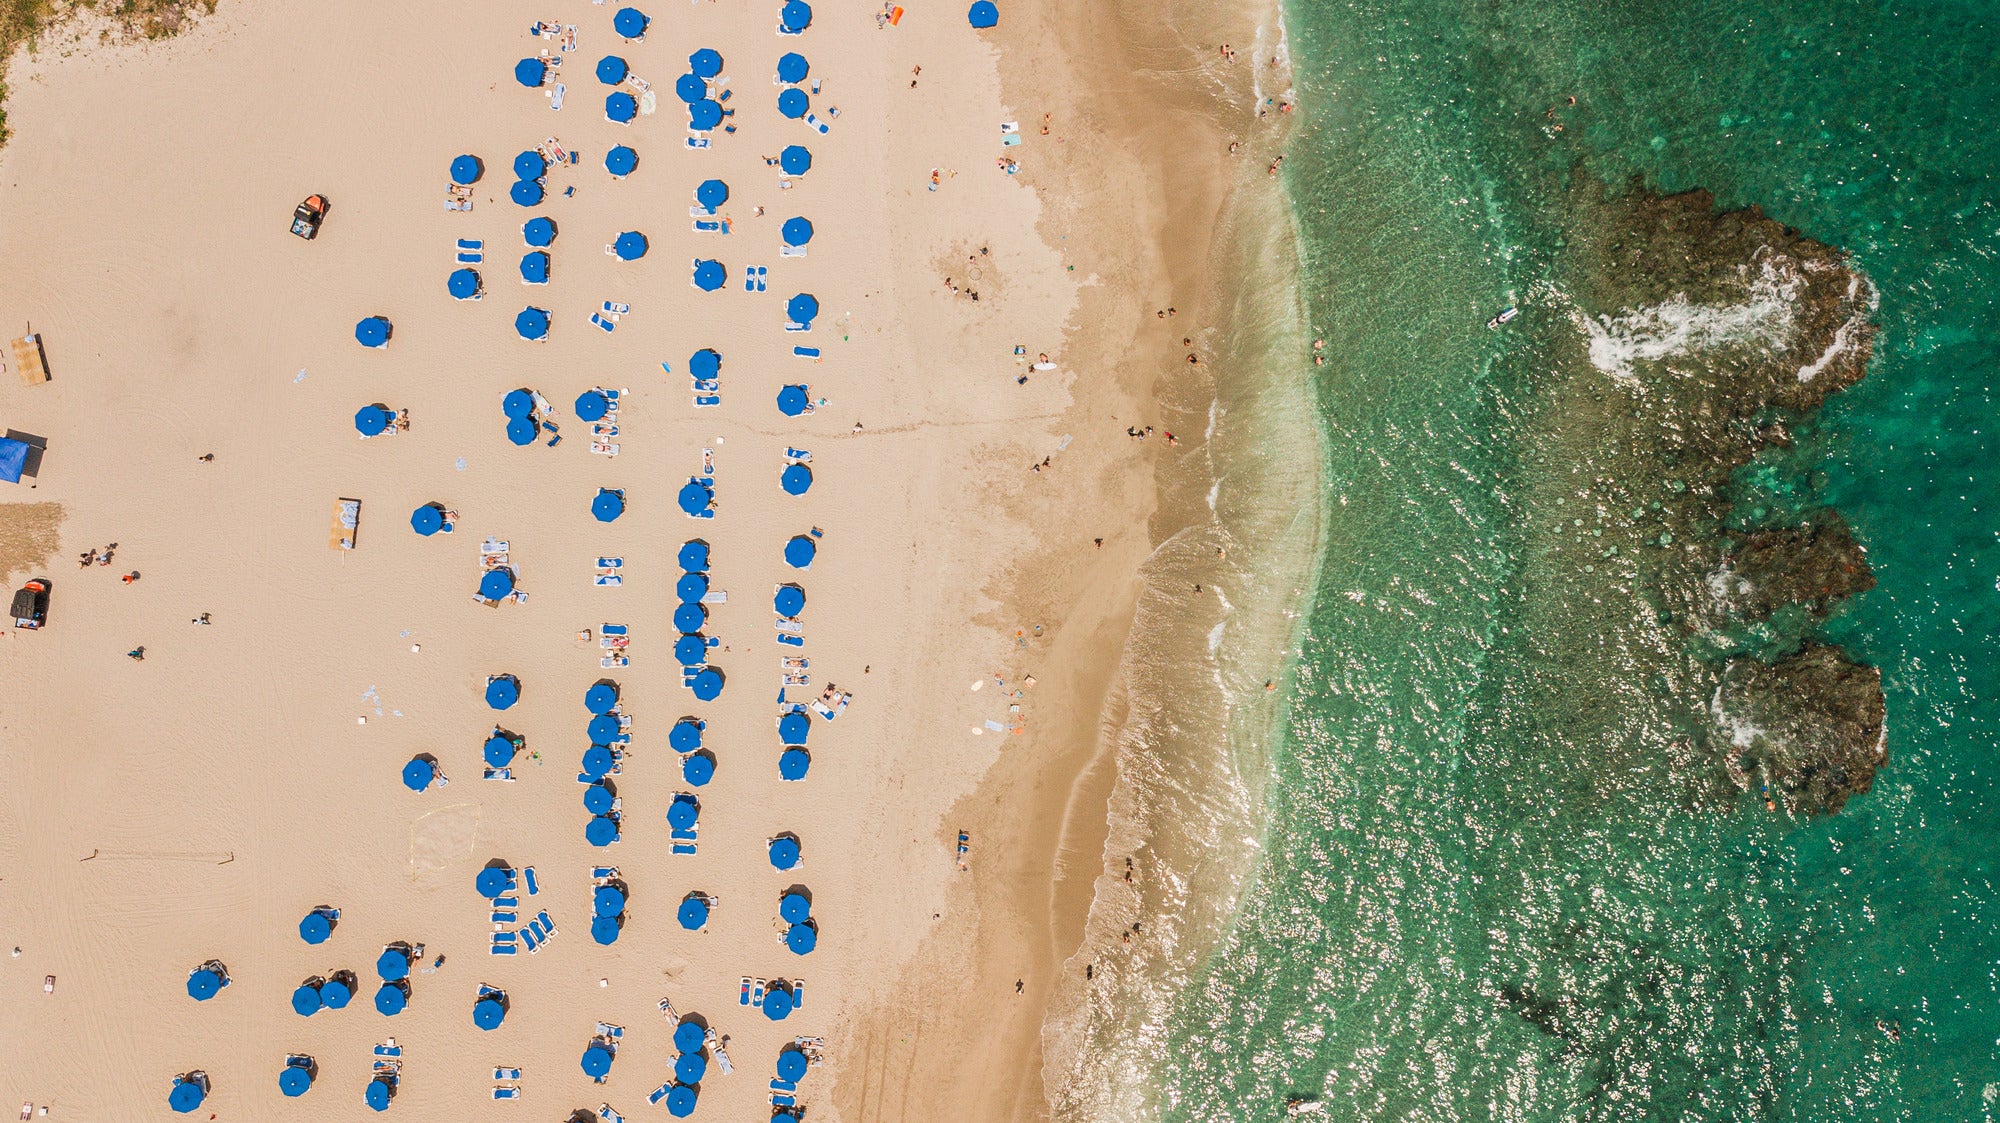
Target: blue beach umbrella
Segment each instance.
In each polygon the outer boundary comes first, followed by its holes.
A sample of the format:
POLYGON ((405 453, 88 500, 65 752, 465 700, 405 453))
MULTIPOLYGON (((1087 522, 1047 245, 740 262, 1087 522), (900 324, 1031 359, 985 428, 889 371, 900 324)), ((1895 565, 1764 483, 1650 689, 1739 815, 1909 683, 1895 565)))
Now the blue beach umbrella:
POLYGON ((684 667, 698 667, 706 664, 707 643, 700 634, 684 634, 677 639, 674 651, 677 662, 684 667))
POLYGON ((514 158, 512 166, 517 179, 526 180, 534 180, 542 178, 547 172, 548 166, 546 158, 537 150, 523 150, 514 158))
POLYGON ((644 235, 636 231, 627 231, 619 234, 613 244, 614 252, 620 261, 632 261, 642 258, 648 250, 648 242, 644 235))
POLYGON ((706 132, 712 130, 722 122, 723 114, 719 103, 711 99, 705 98, 688 104, 690 130, 698 132, 706 132))
POLYGON ((524 447, 533 443, 539 434, 539 424, 529 417, 517 417, 509 420, 506 430, 507 437, 512 444, 524 447))
POLYGON ((695 1110, 698 1096, 694 1088, 685 1084, 676 1084, 670 1089, 666 1101, 669 1115, 678 1118, 689 1117, 695 1110))
POLYGON ((410 519, 413 531, 418 535, 428 537, 437 533, 443 528, 443 510, 434 504, 425 504, 414 509, 410 519))
POLYGON ((713 757, 704 751, 685 756, 682 764, 684 780, 690 785, 696 787, 704 786, 712 780, 715 766, 713 757))
POLYGON ((358 321, 355 330, 355 339, 364 347, 374 349, 385 347, 388 341, 391 328, 390 322, 386 318, 379 316, 371 316, 358 321))
POLYGON ((780 988, 772 988, 767 991, 763 1008, 767 1019, 774 1021, 782 1021, 792 1011, 793 1003, 790 992, 780 988))
POLYGON ((376 969, 380 978, 386 981, 394 981, 406 978, 409 973, 411 962, 408 952, 396 947, 387 947, 380 955, 376 964, 376 969))
POLYGON ((816 945, 816 927, 806 923, 799 923, 791 926, 786 932, 785 941, 786 945, 794 954, 803 956, 811 952, 816 945))
POLYGON ((318 997, 320 1005, 325 1008, 335 1010, 344 1009, 352 999, 352 991, 346 982, 336 979, 330 979, 319 988, 318 997))
POLYGON ((637 115, 637 102, 629 93, 618 91, 607 96, 605 104, 605 113, 607 118, 615 123, 629 123, 637 115))
POLYGON ((777 106, 781 115, 789 119, 800 119, 809 111, 809 98, 804 90, 794 86, 783 89, 777 97, 777 106))
POLYGON ((781 898, 779 913, 781 918, 791 924, 801 924, 810 918, 810 901, 805 895, 798 893, 786 893, 781 898))
POLYGON ((809 1060, 801 1049, 794 1047, 783 1049, 779 1054, 776 1063, 776 1072, 779 1079, 795 1083, 806 1075, 809 1060))
POLYGON ((795 52, 787 52, 778 59, 776 70, 777 78, 783 83, 794 84, 801 82, 807 77, 809 70, 808 60, 802 54, 795 52))
POLYGON ((615 917, 624 913, 627 896, 616 887, 611 885, 597 886, 593 893, 593 915, 601 917, 615 917))
POLYGON ((781 150, 779 164, 782 172, 787 175, 802 175, 809 171, 812 165, 812 156, 808 148, 801 145, 790 145, 781 150))
POLYGON ((311 1088, 312 1081, 311 1072, 307 1067, 300 1065, 288 1065, 281 1070, 279 1077, 279 1086, 282 1094, 289 1098, 295 1098, 302 1095, 311 1088))
POLYGON ((323 913, 316 910, 305 915, 299 923, 299 933, 302 940, 310 945, 317 945, 323 943, 331 936, 334 921, 323 913))
POLYGON ((650 23, 648 17, 638 9, 630 6, 619 9, 614 16, 614 29, 622 38, 635 39, 642 37, 650 23))
POLYGON ((523 224, 522 232, 525 243, 531 247, 546 247, 552 244, 557 232, 554 222, 545 216, 538 216, 523 224))
POLYGON ((197 1001, 206 1001, 218 993, 223 984, 221 976, 210 968, 201 968, 191 972, 187 980, 186 989, 189 996, 197 1001))
POLYGON ((725 182, 719 179, 710 178, 701 182, 694 193, 699 205, 712 209, 719 207, 725 203, 729 196, 729 189, 725 182))
POLYGON ((591 1045, 583 1052, 580 1063, 584 1073, 594 1079, 605 1076, 610 1070, 612 1062, 612 1055, 608 1049, 598 1045, 591 1045))
POLYGON ((726 270, 720 262, 712 259, 700 259, 695 261, 693 268, 693 283, 699 290, 712 292, 720 289, 726 281, 726 270))
POLYGON ((587 842, 594 847, 605 847, 617 841, 619 837, 619 829, 616 821, 604 816, 595 816, 587 824, 585 833, 587 842))
POLYGON ((591 685, 586 691, 584 701, 587 711, 594 716, 607 714, 617 705, 620 691, 616 685, 608 681, 601 681, 591 685))
POLYGON ((510 187, 510 198, 516 204, 525 207, 531 207, 539 204, 545 196, 545 191, 541 181, 530 179, 522 179, 517 181, 510 187))
POLYGON ((483 759, 488 766, 495 768, 503 768, 510 765, 517 751, 515 744, 509 737, 496 734, 487 739, 483 746, 482 753, 483 759))
MULTIPOLYGON (((693 931, 701 929, 708 921, 709 909, 705 901, 700 896, 690 895, 680 905, 677 911, 677 919, 683 929, 693 931)), ((681 1034, 677 1029, 675 1037, 678 1045, 681 1034)))
POLYGON ((814 233, 813 225, 807 218, 796 216, 786 220, 781 228, 781 236, 785 245, 794 247, 803 246, 810 242, 814 233))
POLYGON ((724 678, 720 671, 711 666, 697 673, 689 684, 691 691, 697 699, 705 702, 715 700, 723 690, 724 678))
POLYGON ((591 510, 596 521, 608 523, 614 521, 624 513, 625 502, 622 496, 616 491, 601 488, 592 501, 591 510))
POLYGON ((205 1093, 197 1082, 192 1080, 177 1080, 170 1090, 169 1101, 170 1108, 177 1113, 189 1113, 199 1109, 205 1098, 205 1093))
POLYGON ((583 798, 584 809, 594 816, 607 814, 612 810, 616 801, 612 793, 601 783, 593 783, 585 787, 583 798))
POLYGON ((699 807, 690 796, 677 795, 670 805, 667 815, 668 824, 675 829, 686 830, 695 826, 699 818, 699 807))
POLYGON ((696 515, 708 508, 713 499, 713 493, 708 487, 691 481, 679 490, 677 500, 681 510, 690 515, 696 515))
POLYGON ((475 1002, 472 1012, 472 1019, 476 1027, 483 1031, 490 1031, 498 1028, 504 1021, 506 1011, 502 1003, 489 996, 475 1002))
POLYGON ((524 87, 533 88, 540 87, 545 81, 547 70, 546 64, 538 58, 523 58, 517 62, 514 72, 517 82, 524 87))
POLYGON ((431 763, 421 758, 413 758, 402 768, 402 781, 409 790, 416 792, 422 792, 430 785, 435 776, 435 768, 431 763))
POLYGON ((810 537, 805 535, 797 535, 787 541, 782 554, 787 565, 799 569, 807 569, 816 556, 816 546, 810 537))
POLYGON ((483 175, 483 165, 476 156, 465 154, 454 158, 450 166, 450 175, 453 183, 463 185, 472 185, 483 175))
POLYGON ((503 711, 512 707, 519 700, 519 681, 514 675, 508 674, 490 677, 486 688, 485 699, 490 708, 499 711, 503 711))
POLYGON ((786 494, 797 496, 805 494, 812 485, 812 473, 806 465, 794 463, 786 466, 781 475, 781 486, 786 494))
POLYGON ((706 1034, 703 1026, 691 1021, 683 1021, 676 1026, 671 1037, 676 1051, 684 1053, 699 1052, 705 1046, 706 1034))
MULTIPOLYGON (((716 378, 719 374, 721 354, 713 348, 704 348, 691 354, 689 361, 689 373, 692 378, 706 380, 716 378)), ((704 568, 705 566, 688 567, 684 562, 683 568, 704 568)))
POLYGON ((468 267, 453 270, 448 277, 448 292, 456 300, 469 300, 477 297, 481 290, 481 278, 477 271, 468 267))
POLYGON ((404 986, 400 986, 395 983, 386 983, 378 989, 374 1000, 377 1011, 385 1016, 396 1016, 406 1008, 409 997, 404 986))
POLYGON ((713 48, 701 48, 691 54, 688 61, 691 72, 704 79, 714 78, 720 74, 723 64, 722 56, 713 48))
POLYGON ((479 587, 480 596, 488 601, 496 601, 511 594, 514 588, 514 578, 511 570, 506 568, 497 568, 488 571, 483 575, 479 587))
POLYGON ((787 0, 781 10, 780 18, 783 29, 789 32, 799 32, 809 28, 812 17, 812 8, 803 0, 787 0))
POLYGON ((616 55, 607 55, 600 59, 596 66, 596 76, 604 85, 616 85, 624 80, 629 72, 629 68, 625 59, 616 55))
POLYGON ((995 26, 998 21, 998 10, 992 0, 975 0, 968 10, 968 19, 971 26, 977 29, 987 29, 995 26))
POLYGON ((707 622, 707 615, 705 607, 698 603, 683 603, 676 606, 673 618, 673 624, 677 631, 683 633, 700 632, 707 622))
POLYGON ((704 541, 697 539, 684 542, 677 552, 677 562, 682 570, 689 572, 704 572, 708 569, 709 557, 709 547, 704 541))
POLYGON ((593 716, 588 723, 587 732, 593 745, 610 745, 620 732, 620 721, 616 715, 606 713, 593 716))
POLYGON ((521 338, 533 341, 545 339, 548 335, 550 322, 549 313, 545 310, 530 306, 517 315, 515 322, 516 329, 521 338))
POLYGON ((628 175, 636 168, 637 158, 636 151, 628 146, 618 145, 609 150, 606 155, 604 165, 608 173, 618 178, 628 175))
POLYGON ((776 398, 777 407, 781 414, 787 417, 796 417, 804 413, 810 403, 807 388, 801 385, 788 385, 781 387, 776 398))
POLYGON ((810 719, 803 713, 794 712, 783 715, 778 721, 778 731, 781 744, 787 746, 797 746, 806 744, 809 737, 810 719))
POLYGON ((797 747, 785 748, 779 758, 779 772, 782 780, 795 781, 803 779, 809 770, 811 758, 805 749, 797 747))
POLYGON ((819 304, 815 296, 809 293, 798 293, 789 299, 786 307, 788 316, 794 323, 809 324, 819 313, 819 304))
POLYGON ((597 916, 592 919, 590 930, 594 942, 600 945, 608 946, 616 943, 621 931, 621 922, 617 916, 597 916))
POLYGON ((670 731, 669 738, 670 747, 677 752, 689 752, 702 747, 702 726, 696 719, 684 718, 675 724, 670 731))
POLYGON ((581 394, 576 398, 573 407, 578 419, 587 422, 594 422, 603 418, 609 412, 609 399, 600 391, 592 389, 581 394))
POLYGON ((522 418, 531 416, 535 410, 535 398, 533 392, 525 388, 518 388, 509 391, 503 396, 502 407, 504 415, 511 418, 522 418))
POLYGON ((291 1002, 294 1012, 302 1016, 312 1016, 323 1006, 320 989, 310 984, 303 984, 294 990, 291 1002))
POLYGON ((610 749, 606 745, 592 744, 584 753, 582 759, 582 771, 593 781, 600 779, 608 773, 615 761, 610 749))
POLYGON ((773 868, 781 871, 790 870, 796 866, 800 857, 800 846, 795 838, 781 836, 771 840, 768 846, 768 858, 773 868))
POLYGON ((682 1053, 675 1061, 675 1079, 682 1085, 690 1085, 698 1084, 706 1072, 707 1062, 699 1051, 688 1051, 682 1053))
POLYGON ((544 251, 531 251, 523 256, 519 265, 520 276, 525 283, 534 284, 546 284, 549 279, 551 255, 544 251))
POLYGON ((503 866, 486 866, 479 870, 475 878, 475 888, 479 895, 490 900, 506 893, 513 879, 510 870, 503 866))
POLYGON ((365 1089, 364 1100, 368 1107, 377 1112, 387 1111, 392 1098, 392 1087, 388 1080, 378 1077, 370 1081, 365 1089))
POLYGON ((784 617, 794 617, 804 608, 806 599, 803 589, 796 585, 788 584, 779 587, 774 594, 773 605, 775 613, 784 617))
POLYGON ((692 73, 686 73, 677 78, 675 84, 675 94, 685 103, 692 104, 706 98, 708 93, 708 85, 700 76, 692 73))

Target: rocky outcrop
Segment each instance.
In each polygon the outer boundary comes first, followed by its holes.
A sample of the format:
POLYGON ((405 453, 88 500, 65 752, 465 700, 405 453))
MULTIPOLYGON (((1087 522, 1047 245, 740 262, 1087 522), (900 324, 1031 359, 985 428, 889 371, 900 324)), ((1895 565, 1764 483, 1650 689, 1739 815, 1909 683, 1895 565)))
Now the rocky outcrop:
POLYGON ((1838 647, 1811 642, 1796 654, 1770 664, 1751 658, 1734 659, 1726 669, 1716 705, 1721 722, 1730 728, 1739 766, 1750 776, 1760 776, 1793 813, 1811 814, 1837 813, 1850 796, 1868 791, 1885 757, 1885 705, 1879 670, 1850 660, 1838 647))

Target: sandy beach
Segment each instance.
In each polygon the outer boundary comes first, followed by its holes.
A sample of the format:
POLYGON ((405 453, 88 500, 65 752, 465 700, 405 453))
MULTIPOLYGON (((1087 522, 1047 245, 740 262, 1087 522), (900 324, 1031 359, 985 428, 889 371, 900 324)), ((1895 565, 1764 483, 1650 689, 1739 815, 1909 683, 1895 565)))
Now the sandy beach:
POLYGON ((53 381, 0 378, 0 424, 47 439, 39 475, 6 495, 8 582, 51 577, 50 626, 0 641, 11 698, 1 736, 0 901, 10 919, 0 1060, 8 1094, 73 1119, 158 1113, 174 1073, 204 1070, 218 1118, 360 1118, 373 1045, 393 1035, 405 1051, 395 1113, 459 1119, 509 1066, 533 1111, 638 1110, 673 1070, 662 997, 723 1035, 736 1072, 702 1081, 696 1118, 761 1111, 779 1047, 802 1035, 827 1041, 798 1098, 815 1119, 1045 1116, 1039 1032, 1101 874, 1120 663, 1145 561, 1179 516, 1155 517, 1155 457, 1200 448, 1155 402, 1161 379, 1189 380, 1179 336, 1197 334, 1207 238, 1233 178, 1205 88, 1163 103, 1171 73, 1111 98, 1083 52, 1122 30, 1110 17, 1004 11, 1000 29, 975 33, 958 10, 818 12, 804 35, 774 36, 775 9, 661 8, 643 42, 620 40, 608 5, 407 8, 368 1, 340 15, 227 3, 175 41, 140 46, 54 45, 14 61, 0 186, 0 320, 43 334, 53 381), (618 777, 623 840, 591 848, 574 766, 587 745, 585 688, 615 679, 633 738, 618 777), (696 703, 674 660, 675 549, 696 536, 711 544, 721 699, 696 703), (492 858, 535 867, 558 937, 536 956, 495 957, 473 873, 492 858), (853 701, 838 722, 813 721, 807 778, 781 782, 774 719, 782 656, 800 654, 853 701), (738 132, 692 152, 671 86, 697 47, 719 50, 738 132), (510 78, 537 18, 577 27, 562 110, 510 78), (395 939, 427 945, 408 1010, 391 1019, 366 1009, 376 952, 395 939), (592 66, 612 52, 662 93, 656 115, 608 122, 592 66), (509 202, 513 155, 553 135, 580 160, 550 174, 545 206, 509 202), (565 440, 516 448, 505 439, 500 397, 519 386, 544 394, 565 440), (632 896, 623 935, 609 948, 590 941, 590 868, 616 865, 632 896), (777 113, 772 66, 787 49, 807 55, 823 136, 777 113), (594 455, 569 402, 592 386, 620 389, 618 456, 594 455), (356 1007, 300 1019, 286 1000, 301 979, 339 969, 361 975, 356 1007), (525 603, 475 604, 482 539, 506 539, 525 603), (544 213, 558 224, 549 285, 516 288, 522 221, 544 213), (806 589, 803 649, 780 648, 763 632, 770 588, 785 580, 806 589), (690 789, 666 735, 683 714, 704 718, 716 777, 690 789), (807 887, 821 940, 804 958, 783 947, 776 900, 791 885, 807 887), (738 1002, 741 977, 802 980, 806 1000, 781 1024, 738 1002), (683 197, 711 176, 729 183, 728 235, 682 229, 683 197), (459 238, 483 241, 484 299, 458 303, 445 292, 459 238), (496 723, 526 740, 511 783, 482 781, 479 746, 496 723), (602 1086, 577 1067, 597 1021, 626 1026, 623 1050, 602 1086), (698 853, 671 854, 664 815, 677 792, 700 797, 698 853), (719 407, 692 408, 687 358, 704 346, 723 353, 719 407), (461 152, 484 160, 471 214, 445 211, 446 165, 461 152), (674 494, 713 455, 717 518, 684 517, 674 494), (409 413, 407 432, 357 441, 353 412, 376 401, 409 413), (629 626, 631 665, 607 672, 579 631, 629 626), (232 985, 202 1004, 183 991, 188 970, 211 957, 229 966, 232 985), (341 496, 362 500, 354 550, 326 546, 328 511, 341 496), (288 236, 292 205, 318 191, 333 204, 318 240, 288 236), (288 1051, 317 1059, 314 1091, 283 1099, 276 1078, 288 1051), (509 993, 507 1024, 483 1034, 469 1014, 481 983, 509 993), (413 754, 433 754, 452 783, 413 794, 399 776, 413 754), (327 945, 301 943, 298 918, 322 903, 343 911, 327 945), (811 491, 785 496, 777 478, 790 448, 812 452, 811 491), (418 537, 409 512, 432 501, 458 513, 455 534, 418 537), (690 890, 718 898, 705 931, 681 931, 673 910, 690 890), (790 294, 814 293, 822 311, 809 335, 781 331, 790 294), (816 229, 805 257, 781 259, 778 225, 799 214, 816 229), (546 344, 518 339, 512 321, 525 304, 553 312, 546 344), (802 840, 801 867, 772 870, 764 840, 788 830, 802 840), (481 692, 497 673, 520 677, 521 703, 495 715, 481 692), (729 284, 710 294, 687 283, 691 257, 724 261, 729 284), (818 556, 803 573, 782 561, 785 540, 817 528, 818 556), (647 256, 621 263, 598 248, 626 229, 648 235, 647 256), (765 160, 794 142, 811 146, 812 170, 787 178, 765 160), (373 314, 395 325, 386 349, 360 348, 353 326, 373 314), (589 512, 598 488, 623 488, 628 512, 608 525, 589 512), (789 419, 772 402, 790 383, 825 404, 789 419), (614 181, 600 160, 617 143, 638 151, 637 171, 614 181), (610 335, 589 323, 603 301, 631 305, 610 335), (117 542, 115 565, 75 569, 77 554, 117 542), (592 583, 601 556, 624 558, 620 587, 592 583), (767 292, 742 291, 749 265, 767 269, 767 292))

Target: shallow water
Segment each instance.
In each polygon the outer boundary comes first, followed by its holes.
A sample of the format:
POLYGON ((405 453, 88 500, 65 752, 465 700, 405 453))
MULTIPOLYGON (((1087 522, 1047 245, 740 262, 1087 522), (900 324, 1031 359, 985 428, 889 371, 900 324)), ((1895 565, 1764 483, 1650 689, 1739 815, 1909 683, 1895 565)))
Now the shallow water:
POLYGON ((1287 1098, 1320 1098, 1332 1119, 1991 1119, 2000 1085, 1994 870, 2000 815, 1991 769, 2000 624, 2000 484, 1993 473, 2000 227, 1990 106, 2000 105, 2000 33, 1974 5, 1755 4, 1502 6, 1299 2, 1287 11, 1303 113, 1286 162, 1312 323, 1331 359, 1313 375, 1325 438, 1323 552, 1284 730, 1267 787, 1166 759, 1138 791, 1175 793, 1179 837, 1226 843, 1241 824, 1263 833, 1245 891, 1182 853, 1135 913, 1164 925, 1096 999, 1102 1082, 1057 1103, 1061 1115, 1209 1120, 1280 1117, 1287 1098), (1753 341, 1777 313, 1661 305, 1593 317, 1567 302, 1588 211, 1573 205, 1577 183, 1616 194, 1634 177, 1662 192, 1705 186, 1727 207, 1752 205, 1851 255, 1880 292, 1875 358, 1865 381, 1832 399, 1789 454, 1763 457, 1737 474, 1735 521, 1821 503, 1841 510, 1867 548, 1881 585, 1838 612, 1823 633, 1884 672, 1889 758, 1873 789, 1830 818, 1774 816, 1751 796, 1713 801, 1714 760, 1678 751, 1704 670, 1649 617, 1614 565, 1583 566, 1577 536, 1540 531, 1576 481, 1636 492, 1635 523, 1666 484, 1612 440, 1552 439, 1550 392, 1656 359, 1695 363, 1714 340, 1753 341), (1214 956, 1189 961, 1204 914, 1220 907, 1214 956), (1489 333, 1485 317, 1510 302, 1526 308, 1516 326, 1489 333))

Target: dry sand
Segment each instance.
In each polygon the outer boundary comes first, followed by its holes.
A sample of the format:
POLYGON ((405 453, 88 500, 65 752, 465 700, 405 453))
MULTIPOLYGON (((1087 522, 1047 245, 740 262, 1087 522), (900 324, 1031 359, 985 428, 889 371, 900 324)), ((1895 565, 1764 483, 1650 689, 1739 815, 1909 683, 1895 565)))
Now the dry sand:
POLYGON ((421 6, 363 0, 334 15, 293 6, 230 4, 173 43, 16 59, 0 184, 0 323, 44 332, 55 382, 33 388, 0 378, 0 423, 49 438, 35 499, 64 507, 50 628, 0 637, 8 701, 0 734, 0 943, 24 949, 0 966, 0 1091, 74 1119, 157 1114, 174 1072, 205 1069, 221 1118, 359 1118, 371 1044, 393 1033, 407 1050, 397 1117, 455 1119, 488 1097, 493 1065, 516 1065, 536 1116, 607 1102, 629 1115, 671 1070, 661 996, 727 1034, 736 1075, 705 1080, 698 1118, 755 1118, 778 1047, 796 1034, 826 1035, 829 1058, 800 1087, 814 1118, 1042 1115, 1038 1031, 1055 965, 1073 952, 1100 856, 1108 768, 1097 752, 1141 562, 1153 545, 1153 442, 1129 442, 1158 378, 1187 374, 1156 305, 1204 303, 1166 278, 1197 274, 1225 175, 1209 134, 1173 134, 1178 108, 1145 121, 1103 93, 1072 60, 1116 22, 1065 23, 1006 8, 999 34, 974 34, 958 7, 914 10, 885 31, 870 12, 823 5, 805 36, 774 36, 776 5, 661 7, 644 43, 620 44, 607 5, 421 6), (598 651, 573 637, 610 620, 631 625, 632 665, 618 673, 635 738, 622 777, 626 838, 593 851, 574 777, 598 651), (798 578, 814 679, 855 693, 838 723, 815 722, 808 780, 780 783, 772 708, 780 650, 763 630, 771 585, 798 578), (712 542, 726 694, 704 707, 679 686, 670 648, 674 547, 696 534, 712 542), (494 856, 535 865, 561 936, 540 956, 491 957, 473 871, 494 856), (682 784, 666 731, 682 713, 705 716, 720 766, 703 790, 699 855, 669 856, 663 812, 682 784), (691 154, 669 88, 696 46, 721 50, 741 132, 691 154), (524 701, 500 718, 540 756, 507 785, 479 779, 486 674, 519 674, 524 701), (397 938, 449 957, 398 1018, 367 1009, 374 954, 397 938), (510 76, 541 16, 578 25, 561 113, 510 76), (806 53, 837 117, 823 138, 776 114, 770 67, 789 49, 806 53), (506 200, 512 155, 553 133, 583 157, 534 211, 506 200), (663 93, 660 113, 624 128, 605 121, 592 66, 613 51, 663 93), (566 440, 556 449, 508 445, 498 398, 525 384, 556 402, 566 440), (615 863, 634 892, 626 935, 611 949, 589 942, 587 873, 615 863), (627 388, 618 458, 593 457, 567 403, 591 385, 627 388), (509 539, 529 603, 476 607, 477 545, 487 534, 509 539), (362 974, 356 1006, 301 1020, 286 1001, 301 978, 337 967, 362 974), (812 889, 822 942, 802 960, 776 943, 776 895, 795 881, 812 889), (737 1003, 739 976, 804 977, 806 1004, 780 1025, 737 1003), (520 222, 555 216, 554 284, 516 290, 520 222), (732 235, 684 234, 684 198, 710 175, 730 182, 732 235), (484 238, 486 299, 456 304, 443 290, 456 237, 484 238), (689 521, 673 502, 706 447, 715 450, 721 517, 689 521), (685 393, 687 355, 708 345, 724 352, 722 408, 695 411, 685 393), (599 1019, 630 1027, 608 1085, 592 1086, 576 1060, 599 1019), (487 162, 474 213, 441 210, 446 163, 461 151, 487 162), (376 400, 411 411, 408 434, 356 441, 352 411, 376 400), (324 235, 309 245, 285 234, 291 205, 311 191, 334 202, 324 235), (318 1057, 320 1082, 303 1100, 281 1099, 275 1077, 287 1050, 318 1057), (364 500, 358 550, 325 546, 334 497, 364 500), (490 1035, 468 1017, 478 982, 509 990, 514 1013, 490 1035), (761 158, 794 141, 813 147, 815 168, 787 191, 761 158), (784 447, 811 448, 817 482, 797 500, 776 487, 784 447), (453 783, 413 795, 397 775, 414 752, 436 753, 453 783), (208 1004, 182 993, 187 970, 215 956, 235 982, 208 1004), (721 898, 706 933, 680 932, 671 910, 693 888, 721 898), (763 839, 783 829, 802 835, 806 864, 783 876, 765 863, 763 839), (417 538, 409 510, 435 499, 461 513, 456 535, 417 538), (294 926, 320 902, 346 910, 332 942, 308 948, 294 926), (784 297, 813 291, 823 312, 809 336, 782 334, 784 297), (809 257, 781 260, 776 227, 794 213, 815 221, 809 257), (526 302, 555 310, 550 343, 520 342, 510 321, 526 302), (772 396, 799 380, 830 405, 802 419, 781 418, 772 396), (782 542, 814 525, 826 534, 808 573, 783 567, 782 542), (686 283, 696 253, 728 263, 730 286, 702 295, 686 283), (646 231, 652 253, 620 265, 599 249, 621 229, 646 231), (631 510, 608 527, 587 512, 598 486, 624 487, 631 510), (396 324, 388 350, 358 348, 354 321, 380 312, 396 324), (613 182, 598 161, 617 142, 639 149, 638 172, 613 182), (115 540, 118 564, 79 573, 61 559, 115 540), (586 322, 605 298, 634 307, 612 336, 586 322), (625 556, 624 587, 592 587, 597 555, 625 556), (1017 343, 1059 364, 1018 386, 1017 343), (770 292, 743 293, 741 266, 768 265, 770 292), (1202 154, 1161 174, 1170 139, 1202 154), (969 873, 952 860, 957 830, 973 834, 969 873), (1002 149, 1000 121, 1019 120, 1025 143, 1002 149))

